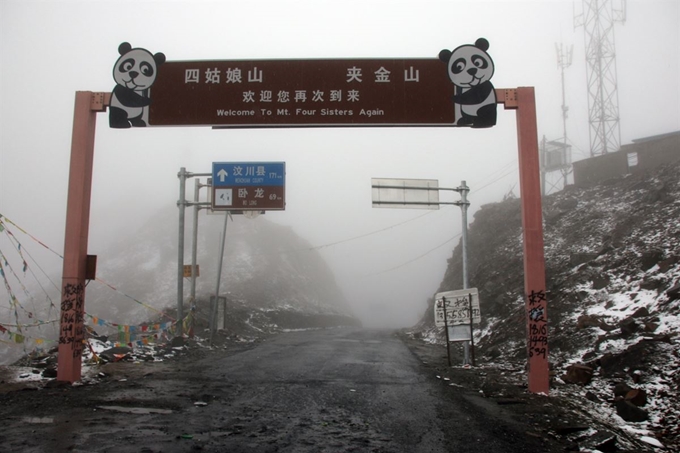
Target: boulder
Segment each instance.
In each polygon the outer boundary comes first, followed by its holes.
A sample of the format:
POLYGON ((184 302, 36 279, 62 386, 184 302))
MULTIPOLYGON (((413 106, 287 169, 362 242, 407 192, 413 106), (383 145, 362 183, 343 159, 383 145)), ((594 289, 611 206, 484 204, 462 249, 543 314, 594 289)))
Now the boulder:
POLYGON ((640 326, 633 317, 630 317, 625 319, 619 323, 619 328, 620 326, 622 336, 626 337, 630 336, 634 333, 639 330, 640 326))
POLYGON ((103 351, 99 354, 100 358, 101 358, 109 362, 115 362, 130 359, 133 351, 130 347, 114 347, 103 351))
POLYGON ((614 387, 613 392, 615 397, 624 397, 632 390, 633 390, 629 385, 624 382, 618 382, 614 387))
POLYGON ((648 415, 647 411, 638 407, 629 401, 621 398, 615 401, 615 405, 617 413, 622 419, 628 422, 643 422, 648 420, 648 415))
POLYGON ((602 321, 597 316, 593 315, 580 315, 577 321, 577 329, 582 329, 590 327, 598 327, 602 321))
POLYGON ((653 290, 657 290, 664 284, 663 280, 654 276, 649 276, 649 275, 644 277, 640 284, 640 289, 653 290))
POLYGON ((666 291, 666 295, 669 297, 669 301, 675 300, 680 298, 680 283, 678 283, 666 291))
POLYGON ((589 262, 597 258, 599 254, 593 253, 571 253, 570 258, 569 265, 573 267, 589 262))
POLYGON ((659 324, 655 322, 650 321, 644 323, 644 331, 647 333, 652 333, 656 331, 658 329, 659 325, 659 324))
POLYGON ((590 391, 588 391, 587 393, 586 391, 585 397, 587 400, 598 403, 602 401, 597 397, 597 395, 590 391))
POLYGON ((57 369, 52 367, 48 368, 45 368, 42 372, 42 377, 47 378, 56 378, 57 376, 57 369))
POLYGON ((647 402, 647 395, 645 389, 632 389, 625 394, 624 400, 629 401, 633 404, 638 407, 645 406, 647 402))
POLYGON ((663 255, 663 251, 659 249, 652 249, 646 251, 642 253, 641 260, 641 270, 645 271, 651 268, 656 265, 664 259, 663 255))
POLYGON ((632 315, 633 318, 639 318, 649 316, 650 314, 647 308, 645 307, 641 307, 637 309, 632 315))
POLYGON ((640 341, 628 347, 625 351, 616 354, 606 353, 599 358, 598 362, 602 376, 607 377, 622 376, 629 375, 635 371, 646 372, 656 356, 658 355, 658 341, 640 341))
POLYGON ((567 367, 566 373, 563 378, 565 382, 573 384, 586 385, 592 380, 593 374, 593 368, 582 364, 574 364, 567 367))
POLYGON ((597 327, 603 330, 608 331, 615 330, 613 329, 617 328, 609 325, 599 317, 595 315, 581 315, 577 321, 577 329, 582 329, 590 327, 597 327))
POLYGON ((669 258, 658 263, 659 267, 659 272, 662 273, 666 273, 674 265, 680 261, 680 258, 676 256, 671 256, 669 258))
POLYGON ((610 277, 608 275, 604 274, 597 274, 592 277, 592 289, 597 290, 605 288, 609 285, 610 281, 610 277))
POLYGON ((606 453, 618 451, 617 442, 617 436, 612 432, 604 430, 600 430, 591 436, 579 442, 579 446, 583 447, 590 450, 595 450, 606 453))

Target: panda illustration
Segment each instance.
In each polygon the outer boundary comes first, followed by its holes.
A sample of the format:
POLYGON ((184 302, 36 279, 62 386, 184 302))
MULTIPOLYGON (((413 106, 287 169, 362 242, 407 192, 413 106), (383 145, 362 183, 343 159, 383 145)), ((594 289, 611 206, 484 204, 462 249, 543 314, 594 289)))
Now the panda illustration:
POLYGON ((165 62, 165 55, 161 53, 152 54, 147 50, 140 48, 133 48, 128 42, 123 42, 118 49, 120 56, 113 67, 113 77, 117 85, 113 89, 109 111, 109 124, 111 128, 118 128, 143 127, 147 125, 145 118, 147 109, 151 102, 149 95, 149 88, 156 79, 158 67, 165 62))
POLYGON ((497 110, 495 90, 490 80, 494 73, 494 64, 491 58, 486 52, 489 47, 488 41, 483 38, 479 38, 474 45, 467 44, 458 47, 452 51, 445 49, 439 53, 439 59, 447 64, 448 77, 455 86, 455 93, 453 97, 456 122, 456 126, 470 126, 474 128, 490 127, 496 125, 497 110))

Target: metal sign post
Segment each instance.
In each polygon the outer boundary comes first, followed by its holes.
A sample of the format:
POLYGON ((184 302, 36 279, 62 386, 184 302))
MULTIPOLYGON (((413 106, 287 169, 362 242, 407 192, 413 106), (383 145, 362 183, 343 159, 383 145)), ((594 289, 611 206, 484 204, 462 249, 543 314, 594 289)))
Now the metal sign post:
POLYGON ((227 211, 224 216, 224 220, 222 232, 220 238, 220 244, 217 268, 217 273, 214 302, 211 306, 210 327, 210 345, 212 345, 216 326, 217 305, 218 303, 222 269, 226 235, 229 214, 227 211))
POLYGON ((58 346, 58 361, 57 380, 72 382, 80 380, 84 337, 84 315, 87 262, 87 251, 89 232, 89 219, 94 158, 94 144, 96 124, 96 114, 105 110, 110 95, 105 93, 95 93, 88 91, 78 91, 75 97, 74 115, 70 161, 62 281, 62 289, 58 346))
MULTIPOLYGON (((195 173, 187 172, 185 167, 181 167, 177 175, 180 181, 179 198, 177 205, 179 209, 178 240, 178 259, 177 282, 177 324, 176 337, 183 338, 184 332, 184 308, 183 304, 184 294, 184 283, 183 279, 184 273, 185 213, 186 207, 193 205, 197 207, 202 204, 197 201, 192 202, 186 201, 186 180, 189 178, 203 176, 209 176, 209 173, 195 173)), ((192 282, 191 291, 192 305, 195 295, 196 262, 194 252, 192 252, 192 282)), ((197 210, 194 213, 194 228, 193 235, 197 235, 197 210)), ((192 248, 196 246, 196 238, 194 237, 192 241, 192 248)), ((197 195, 195 191, 195 200, 198 200, 197 195)), ((198 181, 195 187, 199 187, 198 181)))
POLYGON ((444 316, 444 323, 446 334, 447 351, 448 365, 450 368, 452 365, 451 359, 450 344, 450 340, 448 326, 447 306, 447 301, 445 297, 444 298, 443 296, 442 301, 444 316))
MULTIPOLYGON (((463 279, 463 289, 467 289, 469 284, 468 277, 467 243, 467 211, 469 204, 467 200, 467 194, 469 191, 469 187, 467 186, 465 181, 462 181, 460 187, 458 188, 461 195, 461 204, 460 204, 462 216, 462 259, 463 263, 462 267, 463 279)), ((470 325, 470 341, 463 341, 464 357, 464 365, 474 365, 474 360, 470 360, 474 353, 473 349, 474 345, 472 336, 473 334, 472 322, 470 325)), ((472 312, 470 314, 472 317, 472 312)))
POLYGON ((473 316, 472 294, 471 293, 468 295, 469 303, 469 310, 470 316, 469 320, 470 330, 470 342, 471 362, 471 366, 475 366, 474 346, 474 342, 473 321, 474 321, 473 316))

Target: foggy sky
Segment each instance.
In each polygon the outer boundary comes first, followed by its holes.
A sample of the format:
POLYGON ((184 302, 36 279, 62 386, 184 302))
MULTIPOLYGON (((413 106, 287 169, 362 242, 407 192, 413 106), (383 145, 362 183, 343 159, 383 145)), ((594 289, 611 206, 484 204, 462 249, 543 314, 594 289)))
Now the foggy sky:
MULTIPOLYGON (((0 212, 58 251, 63 244, 74 95, 76 91, 111 91, 115 85, 111 72, 120 42, 162 53, 170 60, 283 59, 320 58, 436 58, 439 52, 486 37, 497 69, 492 81, 497 89, 531 85, 536 89, 539 138, 556 139, 562 137, 561 90, 555 43, 573 46, 573 65, 566 70, 568 133, 576 161, 589 154, 584 29, 573 27, 573 10, 581 11, 581 2, 557 1, 280 1, 1 1, 0 10, 0 212)), ((178 168, 198 173, 210 172, 213 161, 286 161, 286 211, 266 213, 269 220, 289 226, 315 246, 339 243, 320 248, 355 311, 370 325, 405 325, 414 323, 425 308, 425 300, 437 290, 462 225, 459 207, 445 207, 438 211, 371 208, 371 178, 409 178, 438 179, 441 187, 457 187, 463 179, 471 189, 470 217, 483 204, 498 201, 511 190, 519 197, 515 113, 499 106, 497 126, 486 131, 457 128, 358 128, 213 130, 203 127, 111 130, 106 114, 98 114, 89 254, 100 254, 113 236, 130 235, 159 208, 178 201, 178 168)), ((628 1, 626 24, 615 26, 622 145, 636 138, 680 130, 678 61, 680 56, 680 3, 672 1, 628 1)), ((58 258, 44 266, 61 269, 58 258)), ((10 248, 0 236, 0 249, 10 248)))

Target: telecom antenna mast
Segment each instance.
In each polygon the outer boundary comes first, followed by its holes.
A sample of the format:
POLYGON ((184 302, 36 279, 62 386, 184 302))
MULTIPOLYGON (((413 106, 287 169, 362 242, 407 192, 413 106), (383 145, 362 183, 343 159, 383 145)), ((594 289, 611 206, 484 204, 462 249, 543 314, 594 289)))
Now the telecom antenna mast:
POLYGON ((620 134, 618 97, 617 88, 617 75, 615 57, 614 22, 625 23, 625 0, 582 0, 583 12, 577 15, 574 10, 574 22, 575 28, 582 25, 584 29, 587 72, 590 148, 591 156, 617 151, 620 147, 620 134))
POLYGON ((562 108, 563 131, 563 143, 566 150, 567 144, 567 137, 566 122, 568 115, 568 106, 566 105, 565 82, 565 69, 572 65, 573 47, 571 45, 565 54, 563 44, 556 44, 557 57, 558 67, 561 72, 562 98, 562 103, 561 110, 562 108))
POLYGON ((573 170, 571 164, 571 146, 567 142, 567 137, 566 122, 568 115, 568 108, 566 104, 565 71, 572 63, 573 45, 565 53, 563 44, 556 44, 557 58, 558 67, 561 72, 562 96, 562 104, 561 108, 562 112, 563 132, 562 138, 558 140, 549 141, 544 137, 540 144, 541 178, 541 192, 542 196, 566 188, 568 181, 568 176, 573 170), (559 181, 555 181, 552 173, 557 171, 561 172, 562 178, 562 187, 559 187, 559 181))

